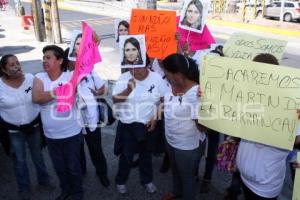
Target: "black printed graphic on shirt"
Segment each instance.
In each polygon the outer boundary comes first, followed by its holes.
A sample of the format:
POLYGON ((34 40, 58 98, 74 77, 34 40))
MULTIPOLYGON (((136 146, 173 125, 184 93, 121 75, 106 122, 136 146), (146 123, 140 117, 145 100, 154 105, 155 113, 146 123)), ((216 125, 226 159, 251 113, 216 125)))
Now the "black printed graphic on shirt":
POLYGON ((25 92, 28 93, 32 90, 32 87, 30 85, 26 90, 25 88, 25 92))
POLYGON ((155 85, 153 84, 149 87, 151 88, 147 91, 151 93, 152 93, 152 91, 155 87, 155 85))

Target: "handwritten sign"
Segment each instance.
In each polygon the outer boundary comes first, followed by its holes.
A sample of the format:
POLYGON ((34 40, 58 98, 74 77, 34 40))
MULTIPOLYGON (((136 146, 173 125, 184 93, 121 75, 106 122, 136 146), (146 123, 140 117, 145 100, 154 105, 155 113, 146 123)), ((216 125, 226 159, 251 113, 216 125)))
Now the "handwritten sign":
POLYGON ((130 23, 130 35, 145 34, 146 39, 146 43, 147 53, 149 57, 162 59, 171 54, 177 52, 177 44, 175 36, 176 32, 176 11, 163 11, 153 10, 133 9, 132 11, 130 23))
MULTIPOLYGON (((300 185, 300 170, 298 167, 296 170, 294 185, 293 194, 293 198, 291 199, 296 200, 300 200, 300 189, 299 191, 300 185)), ((300 153, 298 153, 297 156, 297 162, 300 163, 300 153)))
POLYGON ((77 85, 86 75, 90 73, 93 69, 94 64, 101 61, 101 57, 96 42, 93 38, 93 29, 84 22, 82 24, 83 34, 80 46, 78 55, 76 59, 75 68, 71 79, 69 83, 63 85, 56 88, 55 91, 57 102, 57 106, 56 108, 58 112, 65 112, 69 111, 72 107, 74 103, 75 91, 77 85))
POLYGON ((180 34, 180 45, 182 49, 183 47, 186 42, 188 43, 190 48, 192 51, 208 49, 210 46, 210 45, 215 43, 215 40, 209 30, 207 26, 205 25, 202 32, 203 33, 193 32, 189 30, 183 29, 178 26, 179 20, 179 15, 176 19, 177 26, 177 30, 180 34))
POLYGON ((253 35, 242 33, 234 33, 227 41, 224 46, 224 47, 223 51, 226 57, 235 58, 239 58, 243 59, 252 60, 257 55, 261 53, 268 53, 273 55, 279 60, 281 60, 283 54, 286 46, 287 45, 287 41, 273 39, 255 36, 253 35))
POLYGON ((295 133, 297 128, 298 122, 296 110, 300 105, 300 69, 254 62, 245 60, 222 57, 204 56, 201 68, 201 73, 200 78, 203 95, 199 109, 199 123, 220 132, 237 137, 285 149, 292 150, 295 139, 295 133))

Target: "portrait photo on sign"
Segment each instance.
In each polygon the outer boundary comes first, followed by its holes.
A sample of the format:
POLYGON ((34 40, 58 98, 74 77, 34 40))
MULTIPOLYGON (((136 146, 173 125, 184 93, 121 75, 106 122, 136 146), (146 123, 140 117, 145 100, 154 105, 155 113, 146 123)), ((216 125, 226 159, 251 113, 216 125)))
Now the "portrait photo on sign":
POLYGON ((125 19, 126 20, 120 19, 116 19, 114 22, 115 38, 115 39, 118 44, 119 40, 119 36, 124 35, 128 35, 129 33, 129 20, 125 19))
POLYGON ((146 61, 146 50, 145 39, 145 35, 126 35, 128 36, 122 35, 124 36, 120 36, 119 45, 120 58, 121 68, 132 68, 145 67, 146 61))
POLYGON ((208 16, 209 1, 207 0, 186 0, 184 3, 181 13, 179 22, 179 26, 180 28, 195 32, 202 33, 204 27, 206 22, 207 14, 208 16))
POLYGON ((72 33, 71 42, 69 47, 69 51, 68 58, 70 61, 76 61, 77 54, 78 54, 81 41, 82 37, 82 31, 80 30, 74 30, 72 33))

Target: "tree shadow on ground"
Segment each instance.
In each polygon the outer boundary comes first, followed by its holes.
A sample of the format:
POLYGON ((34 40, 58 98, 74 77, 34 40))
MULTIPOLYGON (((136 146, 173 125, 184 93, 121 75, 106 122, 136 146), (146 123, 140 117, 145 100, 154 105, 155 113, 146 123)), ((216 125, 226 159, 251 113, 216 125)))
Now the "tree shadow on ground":
POLYGON ((31 46, 25 45, 21 45, 19 46, 6 46, 0 47, 0 56, 7 54, 13 54, 17 55, 15 54, 25 53, 33 50, 34 49, 36 48, 31 46))

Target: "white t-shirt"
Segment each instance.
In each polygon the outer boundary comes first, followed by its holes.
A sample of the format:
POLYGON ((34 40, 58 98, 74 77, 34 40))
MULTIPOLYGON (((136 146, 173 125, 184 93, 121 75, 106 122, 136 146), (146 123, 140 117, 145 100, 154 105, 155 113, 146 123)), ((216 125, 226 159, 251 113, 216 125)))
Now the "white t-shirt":
POLYGON ((159 63, 157 59, 154 59, 153 64, 152 62, 151 70, 152 70, 160 75, 163 80, 164 84, 164 93, 172 92, 171 91, 171 87, 167 79, 166 78, 165 74, 161 67, 160 67, 159 63))
MULTIPOLYGON (((286 161, 289 151, 265 145, 258 143, 245 140, 241 140, 238 151, 236 159, 237 166, 240 172, 242 180, 247 187, 252 191, 258 195, 267 198, 273 198, 279 195, 282 189, 285 177, 286 169, 286 161)), ((298 127, 297 135, 300 135, 300 131, 298 127)))
MULTIPOLYGON (((76 103, 69 112, 62 113, 56 112, 56 99, 51 101, 42 105, 41 106, 41 120, 42 118, 44 132, 47 138, 56 139, 61 139, 70 137, 78 134, 81 132, 80 119, 79 113, 77 111, 76 103)), ((43 72, 36 74, 36 77, 43 82, 44 91, 51 91, 58 86, 68 82, 71 79, 72 73, 68 71, 67 72, 63 72, 57 80, 51 81, 47 73, 43 72)))
POLYGON ((165 133, 167 142, 173 147, 178 149, 185 150, 191 150, 196 149, 199 145, 200 140, 203 141, 205 140, 205 133, 200 132, 197 127, 194 120, 198 119, 198 113, 199 97, 197 96, 198 86, 197 84, 190 89, 182 96, 174 96, 171 92, 164 95, 164 106, 165 128, 165 133))
MULTIPOLYGON (((127 98, 125 102, 117 103, 114 106, 115 113, 118 119, 123 123, 130 124, 128 123, 139 122, 145 124, 149 122, 156 112, 156 109, 161 97, 163 97, 164 93, 164 84, 162 78, 156 73, 149 70, 149 74, 143 81, 135 80, 136 86, 127 98)), ((128 81, 133 77, 129 71, 122 74, 113 89, 113 95, 117 95, 124 91, 127 87, 128 81)))
POLYGON ((81 81, 77 88, 78 94, 79 96, 82 100, 78 106, 81 111, 82 116, 83 120, 83 123, 89 127, 90 131, 94 131, 96 129, 99 118, 98 104, 93 94, 90 89, 97 90, 101 88, 106 82, 99 77, 96 72, 92 71, 91 73, 86 76, 86 78, 81 81))
POLYGON ((3 120, 7 122, 17 126, 27 124, 32 122, 38 115, 40 111, 40 105, 32 103, 32 88, 34 75, 26 73, 25 78, 22 84, 19 88, 15 88, 11 87, 5 83, 0 77, 0 114, 3 120))

